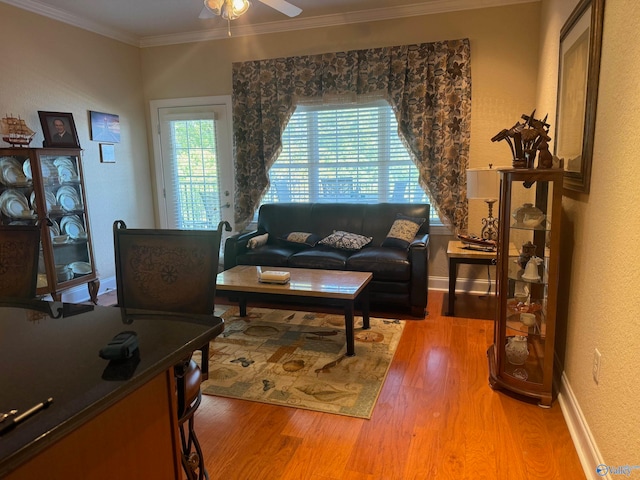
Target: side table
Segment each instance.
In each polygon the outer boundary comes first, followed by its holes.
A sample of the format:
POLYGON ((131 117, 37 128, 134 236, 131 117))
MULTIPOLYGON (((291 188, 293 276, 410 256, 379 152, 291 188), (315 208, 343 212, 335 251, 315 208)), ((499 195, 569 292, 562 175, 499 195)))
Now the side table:
POLYGON ((449 316, 454 316, 454 304, 458 265, 461 264, 471 264, 496 265, 496 251, 484 251, 466 248, 462 242, 458 240, 453 240, 448 242, 447 254, 449 261, 449 282, 448 305, 448 310, 446 314, 449 316))

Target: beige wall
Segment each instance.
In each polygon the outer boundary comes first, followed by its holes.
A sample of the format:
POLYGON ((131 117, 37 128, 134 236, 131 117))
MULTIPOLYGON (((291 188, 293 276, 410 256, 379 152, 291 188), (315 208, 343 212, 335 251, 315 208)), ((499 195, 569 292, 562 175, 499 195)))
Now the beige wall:
MULTIPOLYGON (((472 71, 472 123, 470 161, 472 166, 485 166, 490 162, 496 165, 510 165, 508 145, 491 143, 490 138, 502 129, 513 125, 523 113, 530 113, 535 105, 535 94, 540 4, 535 2, 499 8, 492 8, 362 24, 248 37, 240 37, 193 44, 146 48, 141 51, 145 99, 150 100, 194 96, 231 94, 231 63, 240 61, 426 42, 467 37, 471 41, 472 71), (527 35, 523 35, 522 19, 526 19, 527 35)), ((431 277, 443 279, 448 276, 446 245, 450 237, 432 239, 431 277)), ((482 201, 472 200, 470 207, 470 231, 480 232, 480 218, 486 215, 486 204, 482 201)), ((460 268, 461 276, 479 276, 486 279, 486 270, 460 268)))
MULTIPOLYGON (((566 379, 576 398, 603 459, 609 465, 640 465, 640 396, 638 392, 640 355, 640 312, 638 272, 640 268, 640 249, 636 248, 634 239, 640 234, 640 223, 634 210, 640 199, 638 160, 640 152, 637 133, 640 129, 640 91, 637 86, 637 75, 640 70, 640 37, 636 23, 640 16, 640 3, 635 0, 606 0, 598 105, 590 193, 565 196, 563 202, 566 222, 563 239, 563 291, 565 295, 561 310, 567 325, 565 363, 566 379), (602 353, 602 359, 599 385, 593 381, 591 369, 595 347, 602 353)), ((559 32, 578 0, 544 0, 543 4, 538 92, 538 107, 555 115, 557 84, 559 32)))
POLYGON ((43 138, 37 111, 72 112, 83 151, 83 162, 96 266, 101 277, 106 279, 114 277, 113 245, 111 225, 114 219, 122 218, 132 226, 152 226, 153 218, 145 119, 140 70, 140 52, 137 48, 0 3, 0 31, 4 41, 0 42, 0 56, 2 63, 0 78, 0 115, 11 113, 21 116, 37 134, 31 143, 33 147, 41 146, 43 138), (117 163, 113 164, 100 164, 99 142, 90 141, 88 114, 89 110, 120 114, 121 128, 121 142, 115 146, 117 163))

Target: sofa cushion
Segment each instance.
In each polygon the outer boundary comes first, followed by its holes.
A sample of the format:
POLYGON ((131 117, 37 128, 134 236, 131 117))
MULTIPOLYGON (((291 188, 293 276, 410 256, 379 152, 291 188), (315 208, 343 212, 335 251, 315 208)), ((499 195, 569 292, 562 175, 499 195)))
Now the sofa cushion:
POLYGON ((320 236, 312 233, 302 232, 290 232, 279 237, 279 241, 285 245, 303 247, 315 247, 319 240, 320 240, 320 236))
POLYGON ((408 249, 411 242, 415 237, 418 231, 426 219, 422 218, 409 217, 402 214, 397 214, 396 219, 392 225, 385 239, 382 243, 382 247, 388 247, 404 249, 408 249))
POLYGON ((323 233, 312 227, 312 204, 295 203, 283 204, 265 204, 261 206, 259 211, 257 231, 268 232, 273 240, 275 240, 289 232, 295 231, 304 232, 314 232, 324 237, 323 233))
POLYGON ((408 259, 407 251, 399 249, 382 247, 368 247, 350 255, 347 261, 347 269, 355 271, 368 271, 373 273, 374 280, 379 281, 397 281, 408 282, 411 277, 411 265, 408 259))
POLYGON ((368 237, 353 233, 342 231, 335 231, 330 235, 329 235, 318 242, 319 244, 338 249, 352 251, 359 250, 370 243, 372 241, 372 237, 368 237))
POLYGON ((247 246, 248 249, 255 249, 265 245, 268 242, 269 234, 267 233, 264 234, 255 236, 248 241, 247 246))
POLYGON ((320 245, 314 248, 308 248, 302 251, 297 252, 288 259, 288 266, 296 268, 304 268, 327 269, 333 270, 336 269, 345 270, 347 260, 351 252, 344 250, 340 250, 320 245))

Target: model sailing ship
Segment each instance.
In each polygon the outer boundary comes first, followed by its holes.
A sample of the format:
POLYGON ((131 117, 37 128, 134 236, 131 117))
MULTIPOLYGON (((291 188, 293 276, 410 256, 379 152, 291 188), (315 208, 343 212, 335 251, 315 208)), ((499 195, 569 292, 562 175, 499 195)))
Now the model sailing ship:
POLYGON ((3 140, 13 146, 25 147, 29 145, 30 142, 35 134, 26 124, 24 120, 17 117, 6 115, 4 118, 0 119, 0 131, 3 140))

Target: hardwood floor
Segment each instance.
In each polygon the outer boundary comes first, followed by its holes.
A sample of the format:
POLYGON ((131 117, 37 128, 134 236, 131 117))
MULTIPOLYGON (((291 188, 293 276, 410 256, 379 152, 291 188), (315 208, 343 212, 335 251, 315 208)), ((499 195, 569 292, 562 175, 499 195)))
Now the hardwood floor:
POLYGON ((371 419, 366 420, 205 395, 196 414, 196 427, 211 480, 314 480, 505 479, 585 479, 584 474, 557 401, 548 409, 539 408, 534 402, 525 402, 489 388, 486 350, 492 342, 493 321, 460 316, 477 310, 477 317, 489 318, 491 298, 457 296, 455 317, 444 316, 445 292, 429 292, 429 315, 423 320, 408 320, 388 376, 371 419))

